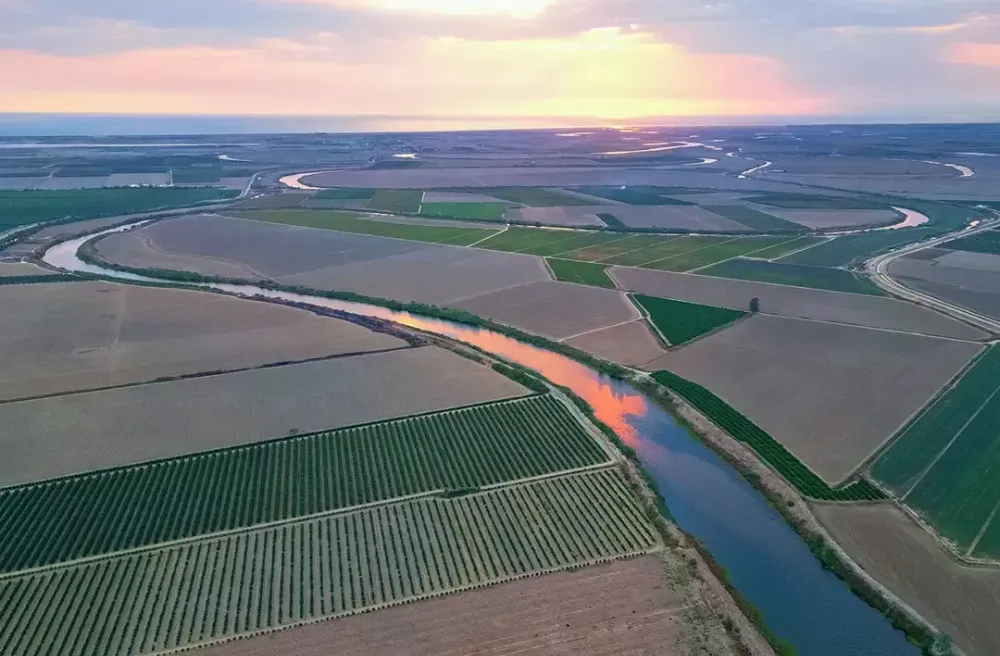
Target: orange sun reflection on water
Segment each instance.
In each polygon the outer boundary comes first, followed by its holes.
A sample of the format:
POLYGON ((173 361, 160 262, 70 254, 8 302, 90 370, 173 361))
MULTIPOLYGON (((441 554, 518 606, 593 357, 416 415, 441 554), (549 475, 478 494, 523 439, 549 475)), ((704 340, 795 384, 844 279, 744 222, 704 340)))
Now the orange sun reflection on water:
POLYGON ((618 392, 596 371, 565 356, 522 343, 513 338, 488 330, 458 325, 405 313, 386 311, 392 320, 411 327, 447 336, 472 345, 535 370, 556 384, 571 388, 592 406, 597 417, 612 428, 627 444, 634 447, 639 443, 634 429, 628 422, 628 417, 643 417, 647 412, 646 398, 641 395, 618 392))

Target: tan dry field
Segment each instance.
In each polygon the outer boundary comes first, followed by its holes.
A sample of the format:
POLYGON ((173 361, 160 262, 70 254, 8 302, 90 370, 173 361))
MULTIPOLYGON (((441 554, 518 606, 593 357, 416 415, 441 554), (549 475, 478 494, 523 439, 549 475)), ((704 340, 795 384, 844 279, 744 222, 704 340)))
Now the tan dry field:
POLYGON ((0 404, 0 487, 225 447, 523 395, 524 388, 486 367, 439 348, 429 346, 210 376, 0 404))
POLYGON ((799 224, 814 230, 844 227, 853 227, 875 225, 887 225, 898 221, 902 217, 892 210, 786 210, 748 203, 747 206, 799 224))
POLYGON ((642 366, 667 354, 667 352, 642 320, 636 321, 600 330, 566 340, 567 344, 611 361, 630 366, 642 366))
POLYGON ((895 261, 889 267, 890 274, 905 285, 989 316, 1000 319, 1000 256, 990 254, 934 249, 933 254, 922 251, 895 261))
POLYGON ((357 325, 274 304, 249 301, 211 293, 141 287, 102 282, 68 282, 0 287, 0 304, 19 310, 0 314, 0 362, 0 400, 55 394, 221 370, 230 370, 337 355, 406 347, 405 341, 357 325))
POLYGON ((648 368, 664 368, 707 387, 764 429, 828 482, 839 483, 928 402, 983 348, 981 344, 804 320, 758 315, 682 348, 650 364, 648 368))
POLYGON ((0 262, 0 277, 32 276, 47 275, 52 275, 57 272, 25 262, 0 262))
POLYGON ((79 177, 54 177, 41 178, 32 188, 36 190, 68 190, 101 188, 105 186, 109 176, 79 177))
POLYGON ((813 509, 819 519, 853 560, 875 579, 940 630, 950 634, 968 656, 990 656, 1000 653, 1000 592, 1000 569, 965 566, 952 559, 935 541, 933 537, 891 504, 863 505, 816 504, 813 509))
POLYGON ((623 292, 550 280, 530 283, 468 298, 448 305, 533 333, 560 340, 642 318, 623 292))
POLYGON ((541 259, 533 256, 481 250, 215 216, 193 216, 161 221, 137 230, 109 236, 98 242, 96 250, 110 261, 129 266, 163 268, 254 279, 266 278, 285 283, 403 300, 442 304, 526 283, 551 279, 541 259))
POLYGON ((685 229, 696 231, 753 231, 749 227, 721 216, 701 207, 677 205, 649 206, 634 205, 636 206, 615 207, 612 212, 617 218, 630 227, 641 228, 685 229))
MULTIPOLYGON (((167 173, 112 173, 107 179, 104 185, 106 187, 122 187, 132 185, 142 185, 165 186, 170 183, 170 175, 167 173)), ((244 185, 246 181, 244 178, 244 185)))
POLYGON ((192 651, 193 656, 357 656, 372 654, 391 656, 537 655, 648 656, 708 654, 717 655, 734 653, 722 635, 718 620, 695 617, 683 592, 675 589, 660 555, 647 556, 527 579, 346 618, 342 618, 192 651))
POLYGON ((548 225, 567 226, 596 225, 605 225, 597 216, 597 212, 610 212, 620 206, 575 206, 553 207, 525 207, 509 210, 506 216, 509 220, 533 223, 538 222, 548 225))
POLYGON ((745 310, 751 298, 759 297, 763 313, 925 334, 971 340, 986 339, 985 333, 931 310, 903 301, 881 297, 835 292, 687 274, 622 267, 614 267, 607 270, 623 289, 639 293, 693 302, 745 310))

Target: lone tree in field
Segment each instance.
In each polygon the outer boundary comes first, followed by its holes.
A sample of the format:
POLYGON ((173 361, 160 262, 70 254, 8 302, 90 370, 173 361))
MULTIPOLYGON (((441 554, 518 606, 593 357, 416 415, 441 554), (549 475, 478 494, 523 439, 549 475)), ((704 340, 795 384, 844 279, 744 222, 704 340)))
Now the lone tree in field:
POLYGON ((749 309, 751 313, 758 313, 760 310, 760 305, 759 298, 755 297, 750 300, 749 309))

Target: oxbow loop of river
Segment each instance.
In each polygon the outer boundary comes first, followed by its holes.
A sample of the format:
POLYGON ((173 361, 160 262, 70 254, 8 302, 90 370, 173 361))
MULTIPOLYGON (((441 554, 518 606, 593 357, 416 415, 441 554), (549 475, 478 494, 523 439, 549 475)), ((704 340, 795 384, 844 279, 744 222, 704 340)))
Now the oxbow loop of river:
MULTIPOLYGON (((679 526, 704 542, 718 562, 726 569, 738 591, 762 612, 771 629, 803 656, 888 656, 920 654, 918 650, 878 612, 854 595, 840 580, 822 568, 807 546, 765 499, 716 454, 688 435, 665 410, 634 388, 564 356, 531 346, 496 332, 370 305, 263 289, 250 285, 205 284, 200 286, 232 294, 284 300, 385 319, 468 343, 539 372, 556 384, 570 388, 594 407, 596 414, 638 452, 644 468, 652 476, 679 526)), ((69 271, 96 273, 125 280, 155 280, 86 264, 76 257, 77 249, 89 238, 134 227, 126 226, 63 242, 52 247, 43 257, 48 264, 69 271)))

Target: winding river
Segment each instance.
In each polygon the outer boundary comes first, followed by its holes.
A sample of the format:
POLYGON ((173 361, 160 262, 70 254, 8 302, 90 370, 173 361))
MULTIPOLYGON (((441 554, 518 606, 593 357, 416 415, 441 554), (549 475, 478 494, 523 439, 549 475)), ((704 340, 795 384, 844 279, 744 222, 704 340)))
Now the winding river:
MULTIPOLYGON (((715 453, 689 436, 673 417, 636 389, 564 356, 531 346, 496 332, 370 305, 263 289, 250 285, 205 284, 200 286, 232 294, 297 302, 385 319, 468 343, 530 368, 558 384, 570 388, 594 407, 597 415, 638 451, 643 465, 656 482, 679 526, 704 542, 719 563, 725 567, 738 590, 762 612, 772 630, 804 656, 918 655, 919 651, 878 612, 856 597, 840 580, 822 568, 804 543, 767 501, 715 453)), ((125 280, 153 280, 86 264, 75 256, 80 245, 94 236, 126 229, 134 224, 59 243, 43 255, 48 264, 69 271, 97 273, 125 280)))

